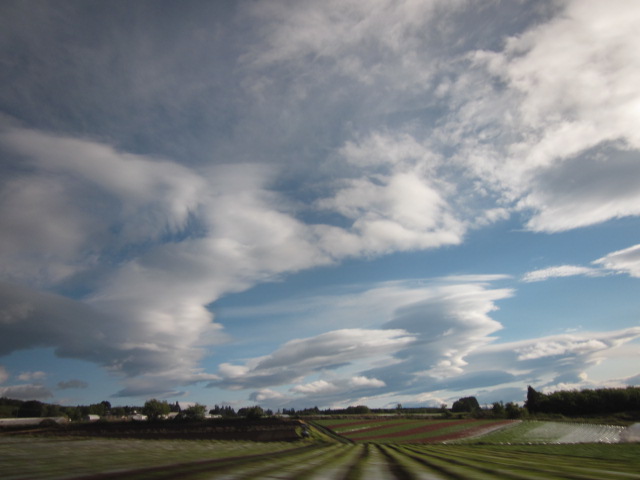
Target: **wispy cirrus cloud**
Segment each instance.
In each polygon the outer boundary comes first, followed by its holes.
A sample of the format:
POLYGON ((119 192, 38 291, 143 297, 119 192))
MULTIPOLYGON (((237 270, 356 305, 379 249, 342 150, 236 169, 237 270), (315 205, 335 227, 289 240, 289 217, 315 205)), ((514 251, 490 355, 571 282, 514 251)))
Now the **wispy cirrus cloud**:
POLYGON ((625 273, 633 277, 640 277, 640 244, 631 247, 613 252, 593 262, 596 265, 616 273, 625 273))
POLYGON ((600 332, 585 332, 557 335, 489 345, 479 350, 469 357, 469 363, 479 370, 498 364, 510 366, 506 369, 511 371, 519 381, 539 385, 554 385, 560 383, 579 384, 588 380, 587 371, 607 358, 615 355, 615 350, 640 338, 640 328, 633 327, 621 330, 600 332))
POLYGON ((572 265, 559 265, 529 272, 524 275, 522 279, 525 282, 531 282, 544 281, 553 278, 567 277, 584 275, 585 276, 594 276, 603 275, 600 270, 594 268, 572 265))
POLYGON ((640 245, 636 245, 610 253, 590 263, 595 266, 591 267, 572 265, 561 265, 528 272, 521 278, 525 282, 531 282, 542 281, 554 278, 577 276, 583 275, 593 277, 615 274, 626 274, 632 277, 636 277, 640 276, 640 245))

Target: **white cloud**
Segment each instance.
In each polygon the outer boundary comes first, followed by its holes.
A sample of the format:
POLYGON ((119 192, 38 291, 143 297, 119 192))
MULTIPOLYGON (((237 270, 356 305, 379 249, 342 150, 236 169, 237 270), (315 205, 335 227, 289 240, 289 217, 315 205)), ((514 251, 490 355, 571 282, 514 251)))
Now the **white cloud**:
POLYGON ((32 372, 21 372, 17 377, 18 380, 26 382, 29 382, 37 380, 41 380, 47 376, 48 375, 44 372, 40 371, 36 371, 32 372))
POLYGON ((621 274, 627 274, 633 277, 640 277, 640 245, 634 245, 634 246, 607 254, 603 257, 591 262, 597 268, 572 265, 565 265, 555 266, 533 271, 526 273, 521 280, 528 282, 544 281, 553 278, 576 276, 582 275, 589 276, 600 276, 612 273, 621 274))
MULTIPOLYGON (((351 244, 362 251, 348 252, 354 254, 374 254, 400 250, 422 249, 460 243, 465 230, 463 222, 456 217, 446 198, 455 189, 434 173, 442 160, 407 134, 395 135, 376 132, 358 142, 349 141, 340 151, 340 158, 346 163, 356 167, 356 178, 344 178, 336 182, 335 193, 329 197, 319 199, 315 204, 320 208, 337 212, 353 222, 349 231, 353 235, 351 244)), ((331 244, 344 243, 339 239, 331 244)))
POLYGON ((297 385, 290 390, 294 393, 309 394, 319 394, 334 393, 339 389, 333 384, 324 380, 318 380, 307 384, 297 385))
MULTIPOLYGON (((573 153, 603 141, 622 138, 635 148, 640 148, 640 137, 634 126, 640 119, 640 97, 635 86, 640 80, 640 62, 635 54, 640 42, 636 33, 640 12, 639 5, 620 0, 604 5, 600 2, 576 0, 567 2, 566 10, 549 22, 532 29, 519 37, 509 39, 505 52, 510 57, 506 67, 506 77, 512 86, 525 95, 520 110, 524 123, 542 131, 541 144, 531 152, 543 161, 547 150, 551 153, 560 148, 573 148, 573 153)), ((568 150, 561 156, 572 155, 568 150)))
POLYGON ((7 381, 10 375, 4 366, 0 365, 0 384, 1 384, 7 381))
MULTIPOLYGON (((638 155, 640 136, 634 126, 640 119, 640 94, 635 86, 640 82, 640 61, 635 53, 640 47, 640 40, 636 34, 640 8, 622 0, 604 7, 600 2, 575 0, 567 2, 557 16, 509 39, 501 52, 475 52, 472 60, 506 84, 505 89, 484 89, 485 101, 467 94, 466 109, 474 105, 503 105, 502 118, 491 116, 482 118, 476 112, 469 118, 458 116, 459 125, 450 125, 450 129, 465 132, 482 125, 503 129, 493 145, 482 142, 477 136, 471 136, 463 145, 460 158, 469 169, 479 175, 485 185, 534 215, 526 226, 533 231, 556 232, 587 226, 614 218, 640 214, 638 191, 638 155)), ((465 92, 457 89, 457 94, 464 98, 465 92)), ((476 72, 461 78, 475 78, 476 72)))
POLYGON ((438 378, 442 378, 463 373, 467 364, 465 357, 477 349, 493 341, 491 335, 501 329, 502 325, 490 317, 489 313, 497 308, 494 302, 512 296, 513 292, 508 289, 491 289, 481 284, 469 283, 437 286, 427 291, 424 300, 404 306, 396 311, 394 318, 385 325, 390 328, 402 328, 412 333, 419 335, 416 343, 402 353, 401 358, 406 359, 402 369, 409 374, 427 375, 438 378))
MULTIPOLYGON (((620 0, 611 3, 577 0, 554 4, 553 14, 537 6, 510 15, 508 3, 478 5, 465 1, 257 2, 234 8, 233 28, 209 25, 210 15, 176 15, 176 35, 141 44, 138 38, 159 39, 152 26, 130 38, 110 15, 103 19, 121 41, 89 52, 77 31, 65 43, 43 50, 42 37, 61 27, 40 10, 33 13, 33 26, 22 34, 4 19, 5 38, 25 40, 15 57, 29 59, 25 67, 10 62, 21 74, 2 97, 22 123, 40 128, 10 127, 0 132, 3 157, 0 193, 0 296, 0 354, 41 345, 54 346, 58 355, 89 360, 125 376, 123 393, 175 392, 174 387, 218 378, 198 368, 208 349, 228 339, 207 306, 224 296, 291 273, 356 257, 461 244, 468 231, 498 222, 515 211, 528 216, 527 230, 559 232, 640 213, 640 132, 638 5, 620 0), (60 58, 53 50, 65 51, 76 73, 61 83, 60 58), (76 301, 44 292, 72 292, 76 301), (162 156, 134 152, 172 152, 162 156), (51 30, 37 31, 43 20, 51 30)), ((341 296, 335 309, 345 313, 269 355, 242 363, 224 362, 219 368, 222 383, 235 388, 323 381, 339 387, 345 378, 367 378, 389 391, 417 376, 444 379, 470 371, 468 357, 489 343, 501 326, 489 316, 498 301, 514 293, 471 277, 417 288, 382 283, 360 295, 341 296), (337 378, 310 376, 335 365, 316 346, 352 367, 337 378), (367 371, 389 367, 385 377, 367 371), (378 353, 383 366, 372 364, 378 353)), ((636 246, 595 260, 598 268, 639 276, 636 246)), ((597 268, 563 265, 528 273, 525 281, 597 273, 597 268)), ((69 8, 61 18, 81 19, 69 8)))
POLYGON ((638 160, 639 151, 618 150, 612 146, 606 146, 566 160, 557 166, 547 168, 531 179, 533 187, 531 192, 526 195, 519 204, 519 208, 530 209, 536 212, 527 225, 532 231, 558 232, 582 227, 603 222, 611 219, 639 215, 640 194, 638 193, 640 170, 638 160))
MULTIPOLYGON (((397 352, 413 342, 415 338, 403 330, 397 329, 380 330, 355 328, 331 331, 313 337, 288 341, 272 354, 250 360, 244 365, 223 364, 218 372, 223 379, 219 382, 213 382, 212 386, 216 385, 232 388, 266 387, 291 383, 319 371, 328 370, 368 361, 370 359, 380 360, 397 352)), ((334 388, 333 384, 322 379, 308 385, 298 387, 298 391, 308 393, 313 390, 334 388)), ((354 381, 351 385, 355 386, 358 380, 354 381)))
POLYGON ((349 385, 352 387, 384 387, 385 383, 379 379, 364 377, 366 376, 353 376, 349 381, 349 385))
POLYGON ((88 388, 89 384, 81 380, 73 379, 71 380, 58 382, 57 387, 59 390, 74 389, 84 389, 88 388))
POLYGON ((34 384, 25 384, 23 385, 19 385, 0 387, 0 397, 5 397, 20 400, 35 400, 44 401, 53 397, 53 393, 49 389, 42 385, 34 384))
POLYGON ((2 274, 20 281, 47 283, 58 281, 92 266, 105 253, 124 252, 126 248, 159 241, 163 235, 179 232, 187 226, 190 213, 197 209, 205 184, 202 178, 186 168, 169 161, 120 152, 103 144, 24 129, 9 129, 0 133, 0 145, 19 156, 20 167, 18 175, 6 177, 0 185, 4 199, 0 207, 0 225, 5 234, 0 245, 0 252, 4 258, 2 274))
POLYGON ((251 14, 259 19, 261 38, 258 46, 244 57, 244 63, 256 69, 285 64, 298 65, 311 57, 342 77, 348 77, 364 85, 382 81, 395 83, 397 88, 417 88, 428 83, 431 73, 436 69, 428 63, 429 57, 425 52, 430 46, 429 38, 450 34, 439 22, 449 13, 465 5, 466 1, 435 1, 423 2, 379 0, 365 4, 358 1, 333 1, 320 4, 313 2, 303 2, 292 5, 281 1, 254 5, 251 14))
POLYGON ((528 282, 544 281, 552 278, 576 276, 583 275, 590 276, 594 276, 602 274, 596 269, 586 267, 571 265, 559 265, 529 272, 523 276, 523 281, 528 282))
POLYGON ((296 385, 289 390, 293 393, 310 396, 333 395, 352 395, 355 390, 370 388, 381 388, 387 386, 384 382, 378 379, 361 376, 355 376, 350 378, 337 379, 330 381, 322 380, 318 380, 305 384, 296 385))
MULTIPOLYGON (((365 396, 383 396, 390 393, 416 392, 416 384, 425 384, 421 392, 437 384, 438 379, 452 378, 465 374, 468 368, 467 357, 495 340, 491 335, 503 327, 488 315, 497 308, 495 302, 512 295, 512 290, 491 288, 490 283, 507 278, 502 275, 477 275, 420 281, 383 283, 355 292, 297 300, 316 313, 309 325, 341 323, 341 319, 368 327, 337 330, 298 340, 289 341, 272 354, 249 360, 242 365, 226 365, 218 372, 225 379, 211 384, 228 388, 261 388, 287 384, 294 397, 286 400, 329 405, 337 401, 346 402, 365 396)), ((307 315, 302 311, 287 304, 279 307, 260 306, 260 310, 276 316, 280 312, 295 312, 297 317, 307 315)), ((299 324, 297 328, 309 328, 299 324)))
MULTIPOLYGON (((556 385, 560 383, 593 387, 586 373, 600 363, 616 357, 621 346, 640 337, 640 330, 633 328, 606 332, 583 332, 500 343, 494 334, 503 327, 489 316, 500 299, 510 298, 512 290, 491 288, 489 281, 503 280, 505 276, 479 276, 475 284, 472 277, 466 278, 466 283, 454 282, 455 278, 426 282, 382 284, 359 294, 333 298, 324 297, 322 302, 311 302, 315 311, 320 304, 331 305, 314 322, 327 322, 322 318, 341 317, 359 304, 368 304, 374 299, 387 307, 381 314, 390 319, 382 327, 410 333, 412 341, 393 349, 384 363, 372 366, 369 357, 359 355, 362 344, 340 331, 287 343, 273 354, 247 361, 235 377, 226 379, 226 386, 232 385, 238 388, 290 384, 289 390, 294 396, 280 398, 273 404, 312 404, 333 405, 337 402, 351 404, 363 398, 377 404, 390 396, 404 399, 403 404, 425 396, 425 392, 435 392, 438 398, 453 397, 460 392, 482 392, 489 399, 493 390, 503 390, 511 395, 518 394, 524 385, 556 385), (328 357, 335 358, 334 366, 328 357), (304 369, 295 367, 304 363, 304 369)), ((376 329, 370 332, 377 335, 385 330, 376 329)), ((374 303, 371 311, 379 309, 374 303)), ((308 299, 300 300, 307 306, 308 299)))
POLYGON ((205 348, 227 339, 206 306, 228 292, 239 291, 284 273, 334 261, 314 245, 311 231, 285 211, 286 207, 279 197, 266 188, 271 170, 255 165, 215 167, 199 173, 169 161, 118 152, 104 144, 16 129, 2 132, 0 142, 26 160, 26 170, 3 183, 8 201, 2 203, 0 217, 4 242, 0 243, 4 277, 48 288, 64 280, 71 285, 85 282, 74 275, 92 275, 91 292, 81 304, 3 283, 5 301, 0 316, 11 331, 31 332, 20 340, 3 342, 5 351, 43 344, 56 346, 58 354, 91 360, 127 375, 156 374, 160 371, 174 371, 176 379, 193 378, 205 348), (121 256, 120 262, 105 260, 112 255, 121 256))
POLYGON ((640 277, 640 244, 625 249, 613 252, 593 262, 593 263, 606 269, 614 271, 618 273, 625 273, 633 277, 640 277))
POLYGON ((616 351, 624 345, 640 337, 640 328, 634 327, 615 331, 573 333, 488 345, 471 354, 468 361, 474 368, 470 370, 480 370, 497 365, 504 366, 507 371, 511 371, 519 382, 535 385, 555 385, 559 383, 573 383, 578 384, 585 381, 587 371, 598 364, 616 356, 616 351))
POLYGON ((518 361, 538 359, 548 357, 575 355, 582 355, 604 350, 610 346, 596 339, 574 339, 568 337, 559 341, 547 340, 530 344, 525 347, 514 350, 518 354, 517 359, 518 361))
POLYGON ((262 389, 257 392, 251 393, 250 400, 260 403, 263 403, 273 401, 279 402, 287 398, 286 395, 271 389, 262 389))

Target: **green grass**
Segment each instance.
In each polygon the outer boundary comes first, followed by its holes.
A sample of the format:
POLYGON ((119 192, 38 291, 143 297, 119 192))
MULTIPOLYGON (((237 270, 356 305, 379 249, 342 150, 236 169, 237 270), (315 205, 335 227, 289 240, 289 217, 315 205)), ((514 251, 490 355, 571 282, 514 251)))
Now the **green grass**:
POLYGON ((14 478, 26 479, 45 478, 63 478, 71 472, 76 476, 83 474, 148 467, 155 467, 173 464, 277 452, 291 449, 294 445, 287 442, 267 442, 263 443, 251 442, 172 440, 132 440, 93 438, 83 438, 65 439, 46 437, 6 437, 0 437, 0 469, 3 480, 14 478))
POLYGON ((497 444, 508 443, 516 443, 527 437, 530 431, 534 429, 538 426, 539 422, 527 422, 529 421, 510 424, 496 431, 489 433, 477 438, 461 439, 455 443, 493 443, 497 444))

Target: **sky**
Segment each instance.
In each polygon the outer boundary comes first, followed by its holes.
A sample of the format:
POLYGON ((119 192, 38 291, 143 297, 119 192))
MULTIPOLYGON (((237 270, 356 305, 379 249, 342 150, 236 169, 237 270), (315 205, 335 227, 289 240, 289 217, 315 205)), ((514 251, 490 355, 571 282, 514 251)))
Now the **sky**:
POLYGON ((640 385, 640 2, 629 0, 461 0, 195 1, 3 0, 0 9, 0 396, 72 405, 109 401, 112 405, 140 405, 152 398, 239 407, 259 404, 265 408, 439 406, 473 394, 482 404, 525 400, 527 384, 541 391, 640 385))

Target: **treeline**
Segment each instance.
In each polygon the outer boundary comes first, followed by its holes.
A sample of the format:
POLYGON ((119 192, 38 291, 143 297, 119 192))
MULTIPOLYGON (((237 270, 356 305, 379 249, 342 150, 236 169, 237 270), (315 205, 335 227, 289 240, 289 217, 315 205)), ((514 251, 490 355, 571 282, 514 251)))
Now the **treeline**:
POLYGON ((569 416, 592 415, 605 415, 626 412, 640 412, 640 387, 614 388, 574 391, 559 391, 548 394, 541 393, 529 386, 527 392, 527 398, 525 406, 529 413, 559 414, 569 416))
POLYGON ((109 401, 105 401, 90 405, 66 406, 62 406, 55 404, 49 404, 34 400, 25 401, 1 397, 0 400, 0 418, 27 418, 50 417, 66 417, 75 421, 84 419, 89 415, 96 415, 103 417, 108 415, 119 416, 126 416, 134 413, 140 411, 141 407, 124 406, 125 407, 112 407, 109 401))
POLYGON ((300 409, 290 408, 283 408, 281 412, 284 415, 296 416, 315 415, 356 415, 379 414, 432 414, 441 413, 441 408, 435 407, 412 407, 404 408, 399 404, 394 408, 370 408, 365 405, 347 406, 349 407, 338 409, 320 409, 316 407, 300 409))
MULTIPOLYGON (((370 408, 364 405, 351 406, 341 409, 320 409, 316 407, 300 409, 286 408, 276 411, 278 415, 298 416, 313 415, 422 414, 441 414, 445 417, 451 417, 455 412, 459 415, 468 414, 479 417, 490 416, 500 418, 520 418, 530 414, 557 414, 566 416, 607 415, 628 412, 640 415, 640 387, 614 388, 574 391, 559 391, 547 394, 537 391, 528 385, 526 401, 523 408, 513 402, 506 403, 494 402, 490 409, 480 407, 475 397, 464 397, 455 402, 449 410, 444 404, 439 407, 415 407, 403 408, 400 403, 394 408, 370 408)), ((146 402, 143 407, 130 406, 114 407, 107 401, 85 406, 63 406, 45 403, 34 400, 25 401, 1 397, 0 402, 0 417, 58 417, 65 416, 74 421, 85 419, 89 414, 101 417, 123 418, 141 412, 151 419, 165 417, 171 412, 180 412, 180 418, 204 418, 207 412, 204 406, 197 404, 181 412, 178 405, 152 399, 146 402)), ((257 418, 274 415, 273 411, 256 406, 241 408, 236 412, 231 406, 216 406, 207 413, 214 416, 227 418, 234 417, 257 418)))

